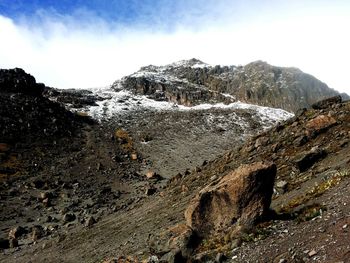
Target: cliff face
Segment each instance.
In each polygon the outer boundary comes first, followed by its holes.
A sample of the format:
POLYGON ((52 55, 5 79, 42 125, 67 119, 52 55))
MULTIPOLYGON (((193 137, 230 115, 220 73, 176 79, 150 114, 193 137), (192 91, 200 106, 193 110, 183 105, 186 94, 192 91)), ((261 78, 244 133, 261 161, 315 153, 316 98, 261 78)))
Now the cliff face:
POLYGON ((139 94, 148 95, 151 99, 165 100, 188 106, 204 103, 215 103, 220 102, 227 103, 239 101, 265 106, 281 108, 290 111, 295 112, 300 108, 308 108, 313 103, 319 100, 340 94, 325 84, 312 76, 294 68, 275 67, 261 61, 253 62, 245 66, 211 66, 195 59, 190 60, 177 62, 169 65, 157 67, 152 65, 142 68, 137 72, 124 78, 120 81, 115 82, 113 86, 116 89, 127 89, 139 94))

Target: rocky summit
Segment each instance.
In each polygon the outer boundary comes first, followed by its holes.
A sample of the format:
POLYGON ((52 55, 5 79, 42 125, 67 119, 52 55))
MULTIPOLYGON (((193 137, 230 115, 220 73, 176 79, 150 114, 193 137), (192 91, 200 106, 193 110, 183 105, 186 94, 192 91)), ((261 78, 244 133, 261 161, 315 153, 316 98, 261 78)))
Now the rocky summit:
POLYGON ((196 59, 191 59, 177 62, 166 66, 155 66, 151 65, 140 69, 139 71, 124 78, 120 81, 115 82, 112 87, 117 90, 124 88, 138 94, 142 94, 156 100, 163 100, 172 101, 182 105, 190 106, 208 102, 221 102, 226 104, 238 101, 259 105, 285 109, 291 112, 295 112, 300 108, 306 108, 317 101, 339 94, 339 93, 331 89, 324 83, 296 68, 287 68, 272 66, 262 61, 253 62, 244 66, 212 66, 196 59))
POLYGON ((273 67, 261 61, 242 66, 211 66, 195 59, 160 66, 147 66, 105 88, 86 90, 60 90, 36 83, 35 78, 20 69, 0 70, 0 262, 267 262, 347 262, 349 253, 350 197, 349 186, 350 148, 350 102, 321 82, 297 69, 273 67))

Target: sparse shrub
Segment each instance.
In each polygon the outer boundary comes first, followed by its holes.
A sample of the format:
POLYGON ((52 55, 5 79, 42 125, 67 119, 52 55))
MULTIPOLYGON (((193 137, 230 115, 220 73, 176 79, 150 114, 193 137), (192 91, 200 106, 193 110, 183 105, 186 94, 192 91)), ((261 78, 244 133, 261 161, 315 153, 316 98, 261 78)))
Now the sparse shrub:
POLYGON ((286 205, 281 207, 278 212, 285 213, 291 213, 292 210, 297 207, 303 204, 305 204, 309 201, 322 195, 323 194, 328 190, 333 187, 337 185, 344 179, 350 176, 349 170, 342 170, 336 172, 331 176, 322 182, 316 185, 310 190, 303 195, 299 196, 298 196, 293 199, 286 205))

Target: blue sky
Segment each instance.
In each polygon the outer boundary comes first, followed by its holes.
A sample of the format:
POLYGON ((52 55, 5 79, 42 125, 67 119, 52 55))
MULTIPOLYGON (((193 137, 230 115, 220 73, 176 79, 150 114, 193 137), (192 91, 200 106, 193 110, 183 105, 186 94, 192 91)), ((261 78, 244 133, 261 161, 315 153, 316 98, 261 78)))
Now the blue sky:
POLYGON ((37 80, 58 88, 82 88, 106 86, 121 77, 137 70, 142 66, 150 64, 160 65, 194 57, 198 58, 210 64, 246 64, 255 60, 264 60, 273 65, 298 67, 325 82, 333 88, 350 93, 347 77, 348 69, 350 38, 348 33, 350 22, 350 1, 342 0, 325 1, 325 0, 294 1, 280 0, 157 0, 49 0, 45 1, 33 0, 0 0, 0 68, 21 67, 35 76, 37 80))

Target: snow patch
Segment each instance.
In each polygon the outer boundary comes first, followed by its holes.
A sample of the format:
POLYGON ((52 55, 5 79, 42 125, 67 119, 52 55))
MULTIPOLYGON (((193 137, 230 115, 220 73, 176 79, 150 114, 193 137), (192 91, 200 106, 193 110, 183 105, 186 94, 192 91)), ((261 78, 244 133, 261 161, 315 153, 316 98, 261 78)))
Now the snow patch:
POLYGON ((189 107, 166 101, 157 101, 150 99, 143 95, 137 95, 133 94, 129 91, 121 89, 122 90, 117 91, 110 87, 109 88, 91 89, 91 92, 103 99, 97 102, 97 106, 89 106, 85 111, 95 119, 99 120, 108 119, 114 116, 121 115, 128 113, 131 111, 143 110, 168 111, 183 111, 198 110, 221 109, 245 109, 255 111, 262 121, 267 123, 267 126, 272 126, 268 124, 288 119, 294 115, 281 109, 277 109, 238 102, 227 104, 222 103, 212 104, 203 104, 189 107))

